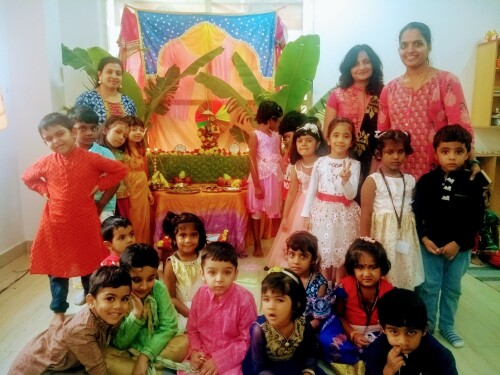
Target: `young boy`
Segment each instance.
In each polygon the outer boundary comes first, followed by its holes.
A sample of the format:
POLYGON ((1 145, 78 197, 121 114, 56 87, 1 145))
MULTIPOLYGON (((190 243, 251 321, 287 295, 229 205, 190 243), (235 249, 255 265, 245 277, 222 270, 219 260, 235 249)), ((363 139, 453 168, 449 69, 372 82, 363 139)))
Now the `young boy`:
POLYGON ((111 216, 104 220, 101 225, 101 234, 103 238, 103 245, 109 250, 110 254, 101 262, 101 266, 106 265, 120 265, 120 257, 127 246, 136 243, 134 232, 130 220, 121 216, 111 216))
POLYGON ((420 374, 433 375, 458 375, 455 360, 451 352, 436 340, 427 330, 427 317, 426 306, 420 297, 413 291, 402 289, 393 289, 385 294, 379 301, 378 310, 379 321, 385 332, 371 344, 363 353, 366 364, 366 375, 420 374))
POLYGON ((100 222, 92 195, 98 190, 105 190, 117 184, 127 173, 127 168, 120 162, 111 160, 76 147, 75 142, 76 130, 67 116, 57 113, 52 113, 45 116, 37 127, 44 142, 54 153, 41 158, 20 176, 28 188, 37 192, 47 200, 43 213, 39 229, 32 245, 30 270, 31 274, 44 274, 49 275, 52 298, 50 309, 55 312, 54 319, 62 322, 65 312, 69 306, 67 301, 69 278, 82 276, 85 296, 89 291, 88 280, 89 276, 107 255, 103 248, 100 233, 100 222))
POLYGON ((250 292, 241 286, 234 284, 237 274, 237 254, 233 246, 226 242, 214 242, 207 245, 201 256, 202 276, 205 283, 198 290, 193 299, 187 325, 187 329, 190 346, 190 357, 191 368, 198 371, 202 374, 241 374, 241 364, 249 347, 249 327, 255 320, 257 316, 254 298, 250 292))
POLYGON ((160 262, 156 249, 146 244, 132 244, 126 248, 120 257, 120 266, 130 273, 132 280, 132 310, 120 326, 112 342, 113 347, 108 348, 105 354, 108 370, 108 374, 146 374, 148 367, 154 363, 156 367, 161 368, 158 364, 163 359, 180 362, 187 356, 188 343, 186 335, 177 335, 177 314, 172 304, 164 284, 155 279, 160 262))
POLYGON ((438 307, 440 305, 439 322, 439 333, 453 346, 460 349, 464 344, 462 338, 455 332, 454 321, 461 292, 461 279, 469 266, 471 255, 471 250, 483 219, 484 211, 483 188, 479 179, 471 179, 471 172, 464 169, 471 147, 471 134, 459 125, 446 125, 435 134, 433 144, 439 165, 436 169, 423 175, 417 183, 413 206, 418 234, 420 239, 425 275, 425 281, 417 290, 426 304, 428 316, 430 333, 434 332, 438 307))
POLYGON ((80 373, 99 374, 106 374, 106 367, 103 351, 109 341, 111 328, 119 323, 129 310, 129 299, 131 291, 131 278, 128 272, 116 266, 98 268, 90 278, 90 286, 89 293, 86 297, 87 305, 75 315, 67 317, 63 324, 51 324, 48 329, 33 339, 20 353, 12 364, 8 374, 13 375, 39 374, 47 372, 54 372, 69 373, 70 369, 75 371, 81 369, 80 373))
MULTIPOLYGON (((99 128, 98 123, 99 119, 97 114, 89 107, 84 105, 76 105, 68 111, 68 116, 74 125, 74 129, 76 129, 76 142, 77 146, 84 149, 98 154, 111 160, 115 160, 113 153, 107 148, 99 145, 95 142, 97 138, 99 128)), ((117 185, 103 192, 96 192, 94 198, 100 218, 101 222, 108 217, 114 215, 116 204, 116 199, 115 195, 120 184, 117 185)))

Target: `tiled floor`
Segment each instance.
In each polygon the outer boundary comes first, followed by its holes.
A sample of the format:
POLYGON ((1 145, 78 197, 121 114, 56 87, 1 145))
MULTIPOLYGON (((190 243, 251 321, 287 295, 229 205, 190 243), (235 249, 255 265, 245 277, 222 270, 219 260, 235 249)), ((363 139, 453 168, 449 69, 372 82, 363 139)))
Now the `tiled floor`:
MULTIPOLYGON (((52 316, 48 307, 49 301, 48 277, 28 274, 13 282, 29 268, 29 258, 27 254, 0 269, 0 374, 6 373, 13 359, 28 340, 48 326, 52 316)), ((459 375, 493 375, 500 374, 500 292, 466 273, 463 281, 463 294, 457 316, 457 330, 463 335, 466 345, 463 349, 451 349, 458 363, 459 375)), ((247 287, 255 294, 257 302, 260 298, 260 281, 266 273, 263 271, 264 261, 252 257, 240 261, 238 282, 247 287)), ((72 304, 68 313, 76 313, 80 308, 72 304)), ((77 290, 70 290, 69 302, 74 296, 77 290)), ((265 241, 264 245, 269 249, 269 241, 265 241)))

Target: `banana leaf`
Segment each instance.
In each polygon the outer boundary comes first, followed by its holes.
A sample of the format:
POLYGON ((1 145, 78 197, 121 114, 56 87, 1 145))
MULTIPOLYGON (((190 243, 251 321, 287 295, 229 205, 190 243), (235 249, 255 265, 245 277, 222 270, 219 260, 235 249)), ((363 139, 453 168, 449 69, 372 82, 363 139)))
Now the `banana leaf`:
POLYGON ((313 116, 319 119, 321 123, 324 123, 326 104, 329 97, 334 88, 332 88, 325 94, 310 108, 309 109, 306 114, 309 116, 313 116))
POLYGON ((96 78, 97 74, 97 70, 92 61, 87 50, 80 48, 75 48, 72 50, 65 45, 61 43, 62 55, 62 61, 63 65, 72 67, 76 70, 84 70, 88 75, 90 79, 94 86, 97 84, 96 78))
POLYGON ((248 144, 249 135, 248 132, 247 132, 241 128, 235 125, 232 127, 231 127, 229 131, 230 133, 236 141, 242 143, 246 143, 248 144))
POLYGON ((224 47, 219 47, 207 53, 196 60, 190 65, 180 74, 180 78, 182 78, 188 75, 195 75, 198 71, 198 70, 212 61, 215 57, 219 55, 224 51, 224 47))
POLYGON ((280 57, 276 71, 275 82, 275 87, 281 89, 270 97, 282 106, 285 113, 299 108, 303 101, 306 94, 312 90, 312 86, 315 76, 320 55, 320 39, 318 35, 305 35, 292 42, 287 43, 280 57))
POLYGON ((239 106, 245 110, 250 118, 253 118, 254 115, 252 110, 248 104, 248 101, 244 98, 231 86, 224 81, 214 76, 204 72, 200 72, 194 77, 195 81, 203 85, 209 89, 218 97, 222 99, 232 98, 236 100, 239 106))
POLYGON ((257 104, 261 102, 265 96, 270 96, 271 93, 267 92, 260 84, 252 71, 246 63, 239 54, 235 52, 232 58, 233 63, 238 72, 239 76, 243 84, 253 95, 254 100, 257 104))

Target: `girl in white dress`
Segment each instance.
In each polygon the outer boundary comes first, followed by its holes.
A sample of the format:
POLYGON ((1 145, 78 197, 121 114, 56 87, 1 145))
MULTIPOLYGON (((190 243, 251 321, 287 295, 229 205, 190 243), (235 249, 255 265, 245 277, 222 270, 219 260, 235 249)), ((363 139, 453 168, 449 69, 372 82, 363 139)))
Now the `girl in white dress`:
POLYGON ((330 146, 330 154, 319 158, 314 165, 309 186, 301 216, 305 218, 304 223, 304 228, 309 229, 318 239, 319 250, 321 257, 321 272, 331 286, 333 281, 338 282, 345 274, 344 264, 346 251, 350 245, 359 235, 359 227, 360 207, 354 200, 358 187, 360 171, 360 163, 348 156, 349 152, 354 146, 355 139, 354 126, 350 119, 338 117, 329 124, 327 141, 330 146))
POLYGON ((391 264, 391 269, 387 276, 388 280, 396 287, 412 290, 424 281, 424 275, 422 259, 414 216, 411 204, 416 179, 411 175, 402 173, 401 168, 407 156, 413 153, 410 134, 399 130, 389 130, 375 133, 375 147, 374 154, 380 165, 378 171, 368 176, 362 187, 361 194, 361 236, 370 236, 378 241, 384 246, 391 264))
POLYGON ((326 144, 317 125, 310 123, 306 123, 295 131, 293 138, 290 157, 291 164, 293 166, 290 179, 291 183, 285 203, 280 228, 273 242, 266 264, 271 267, 275 266, 288 267, 287 259, 285 257, 287 250, 286 242, 288 237, 295 232, 303 229, 303 224, 300 215, 303 207, 308 186, 313 166, 318 157, 327 154, 327 149, 326 144))

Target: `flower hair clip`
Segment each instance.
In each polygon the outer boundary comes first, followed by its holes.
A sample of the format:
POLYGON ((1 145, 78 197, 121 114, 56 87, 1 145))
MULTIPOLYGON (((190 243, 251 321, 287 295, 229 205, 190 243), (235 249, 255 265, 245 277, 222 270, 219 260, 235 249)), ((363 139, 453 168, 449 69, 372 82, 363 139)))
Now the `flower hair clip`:
POLYGON ((384 135, 387 132, 383 131, 376 130, 374 133, 374 137, 377 139, 384 135))
POLYGON ((273 266, 275 267, 270 268, 268 272, 268 274, 276 272, 280 272, 283 273, 288 276, 293 280, 299 284, 301 284, 297 277, 290 272, 283 268, 278 266, 273 266))
POLYGON ((311 123, 307 123, 301 127, 300 127, 295 131, 300 131, 298 130, 305 131, 309 131, 318 135, 319 135, 319 130, 316 124, 311 123))
POLYGON ((362 237, 359 238, 362 240, 370 243, 374 243, 376 242, 373 238, 366 236, 362 237))

